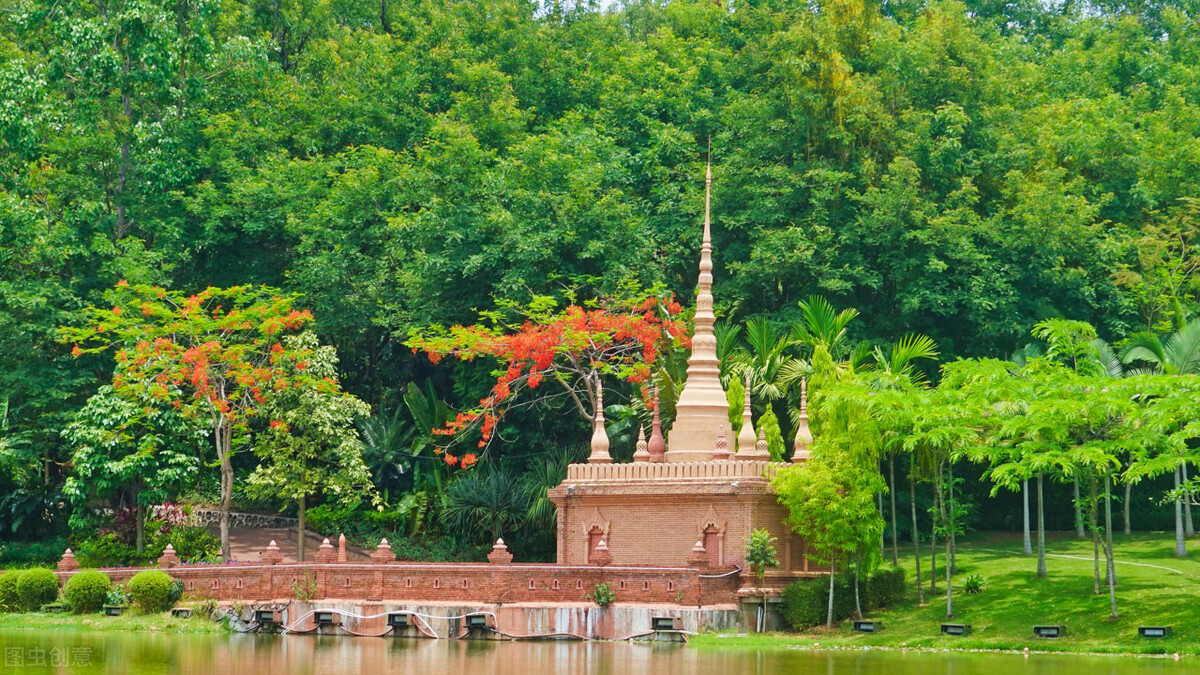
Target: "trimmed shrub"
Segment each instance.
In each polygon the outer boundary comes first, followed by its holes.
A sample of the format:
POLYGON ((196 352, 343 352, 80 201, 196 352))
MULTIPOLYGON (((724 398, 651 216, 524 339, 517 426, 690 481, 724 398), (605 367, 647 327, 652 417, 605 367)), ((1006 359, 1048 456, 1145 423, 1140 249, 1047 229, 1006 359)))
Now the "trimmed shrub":
POLYGON ((16 587, 17 581, 22 572, 18 571, 8 571, 0 575, 0 612, 15 612, 20 610, 20 604, 16 587))
POLYGON ((147 570, 134 575, 128 584, 128 589, 134 603, 145 613, 156 613, 165 611, 171 608, 174 604, 171 600, 174 584, 170 576, 164 572, 156 570, 147 570))
MULTIPOLYGON (((782 594, 781 612, 784 618, 794 630, 802 630, 818 625, 824 624, 827 616, 829 579, 827 575, 815 579, 796 581, 784 588, 782 594)), ((881 570, 873 574, 860 584, 861 599, 864 612, 885 608, 903 599, 905 584, 904 571, 899 568, 881 570)), ((853 578, 840 576, 835 579, 834 594, 834 620, 838 621, 854 615, 855 607, 853 578)))
MULTIPOLYGON (((795 631, 826 623, 829 580, 827 575, 810 580, 800 580, 786 586, 782 592, 781 612, 784 618, 795 631)), ((854 598, 853 579, 839 576, 835 578, 834 603, 834 619, 838 620, 853 613, 854 609, 854 598)))
POLYGON ((20 606, 23 611, 31 611, 39 609, 44 605, 54 602, 58 598, 59 588, 58 579, 54 572, 45 568, 31 568, 21 574, 16 583, 16 588, 20 606))
POLYGON ((99 611, 104 604, 107 596, 113 587, 112 582, 106 574, 96 571, 87 571, 78 573, 69 579, 64 587, 64 596, 71 605, 73 612, 78 613, 93 613, 99 611))
POLYGON ((903 568, 894 567, 879 570, 868 578, 866 587, 867 597, 866 609, 875 610, 888 607, 902 600, 906 591, 905 573, 903 568))

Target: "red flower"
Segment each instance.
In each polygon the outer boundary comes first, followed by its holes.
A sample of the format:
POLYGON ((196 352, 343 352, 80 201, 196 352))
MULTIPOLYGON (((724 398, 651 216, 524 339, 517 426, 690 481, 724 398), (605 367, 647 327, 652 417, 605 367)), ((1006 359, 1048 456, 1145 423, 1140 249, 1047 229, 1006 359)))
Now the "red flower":
POLYGON ((125 280, 121 280, 117 282, 116 286, 119 288, 127 287, 129 285, 127 281, 125 280))
POLYGON ((477 463, 477 456, 472 453, 467 453, 462 457, 461 464, 462 468, 467 468, 477 463))
POLYGON ((77 345, 73 345, 71 352, 73 357, 80 357, 83 353, 82 349, 77 345))
POLYGON ((448 466, 452 467, 456 465, 458 461, 457 457, 454 456, 448 453, 444 454, 444 460, 448 466))

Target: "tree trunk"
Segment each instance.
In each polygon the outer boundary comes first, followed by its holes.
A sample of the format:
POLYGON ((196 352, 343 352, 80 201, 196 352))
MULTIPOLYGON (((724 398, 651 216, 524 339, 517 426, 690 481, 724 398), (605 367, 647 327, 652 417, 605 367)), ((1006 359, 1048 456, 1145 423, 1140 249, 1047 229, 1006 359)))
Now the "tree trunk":
POLYGON ((130 157, 130 142, 129 137, 133 130, 130 95, 126 87, 131 66, 129 55, 125 54, 122 65, 122 110, 125 120, 125 125, 120 151, 120 160, 116 193, 116 221, 113 240, 117 241, 123 239, 129 227, 126 202, 126 189, 128 177, 130 157))
POLYGON ((937 541, 937 535, 936 531, 937 523, 937 518, 931 514, 931 563, 930 582, 931 594, 935 596, 938 592, 936 588, 937 570, 936 563, 937 541))
POLYGON ((1180 467, 1184 492, 1183 505, 1186 536, 1190 538, 1195 534, 1192 515, 1190 490, 1188 484, 1187 462, 1185 461, 1180 467))
POLYGON ((1096 485, 1094 477, 1089 477, 1089 508, 1088 516, 1092 537, 1094 557, 1094 594, 1099 595, 1101 591, 1100 570, 1099 558, 1100 552, 1098 520, 1097 510, 1098 506, 1096 485))
MULTIPOLYGON (((879 542, 880 546, 880 561, 885 557, 886 553, 885 528, 881 528, 880 533, 880 538, 879 542)), ((884 520, 883 495, 881 491, 877 495, 877 506, 881 521, 884 520)))
POLYGON ((1131 508, 1130 504, 1131 498, 1131 491, 1132 483, 1127 480, 1125 484, 1125 493, 1123 505, 1124 523, 1124 533, 1127 537, 1131 535, 1131 508))
POLYGON ((854 585, 855 587, 855 604, 856 618, 860 620, 863 619, 862 608, 861 610, 860 587, 861 554, 856 561, 854 585))
POLYGON ((232 495, 234 475, 231 459, 232 448, 231 443, 232 429, 228 419, 222 416, 217 421, 215 427, 216 450, 219 462, 220 474, 221 504, 219 522, 222 561, 227 564, 231 561, 230 540, 230 527, 232 495))
POLYGON ((891 513, 892 549, 892 556, 893 566, 899 566, 898 559, 897 511, 896 502, 895 455, 893 452, 889 457, 890 484, 889 489, 891 513))
MULTIPOLYGON (((952 528, 944 538, 945 554, 946 558, 945 563, 946 603, 946 618, 953 617, 952 574, 953 572, 951 559, 952 551, 952 538, 950 534, 952 528)), ((941 522, 949 524, 945 491, 940 480, 934 485, 937 487, 935 497, 938 503, 938 511, 941 522)), ((939 480, 943 474, 939 466, 939 480)))
POLYGON ((1078 539, 1082 539, 1086 536, 1082 513, 1082 508, 1080 502, 1079 476, 1075 476, 1073 480, 1074 504, 1076 536, 1078 539))
POLYGON ((1037 477, 1037 525, 1038 529, 1037 546, 1037 570, 1036 575, 1039 579, 1047 577, 1044 520, 1043 477, 1040 473, 1037 477))
MULTIPOLYGON (((1182 558, 1186 557, 1185 537, 1184 530, 1182 510, 1182 504, 1180 499, 1175 499, 1175 549, 1174 553, 1175 557, 1182 558)), ((1179 468, 1177 467, 1174 473, 1174 484, 1177 495, 1181 487, 1181 473, 1179 468)))
POLYGON ((834 596, 835 588, 834 584, 835 572, 835 565, 834 560, 830 559, 830 581, 827 608, 827 628, 833 628, 834 608, 834 596))
POLYGON ((297 561, 301 563, 305 562, 306 536, 306 498, 302 497, 297 500, 298 504, 297 518, 298 522, 297 529, 298 536, 297 561))
POLYGON ((947 540, 948 544, 947 553, 948 565, 947 563, 948 575, 957 574, 956 555, 956 525, 954 517, 954 489, 953 462, 949 462, 947 468, 949 481, 948 486, 948 505, 944 504, 942 510, 942 517, 947 526, 947 540))
POLYGON ((1113 551, 1112 530, 1111 485, 1111 478, 1105 475, 1105 523, 1106 535, 1105 540, 1106 544, 1105 549, 1108 572, 1108 585, 1109 589, 1111 618, 1115 620, 1118 616, 1115 592, 1116 581, 1115 574, 1115 563, 1113 551))
POLYGON ((145 552, 145 533, 146 513, 145 508, 140 499, 140 489, 139 481, 134 481, 135 524, 136 532, 135 538, 137 554, 141 554, 145 552))
POLYGON ((390 34, 392 30, 387 14, 387 0, 381 0, 380 9, 381 27, 384 33, 390 34))
POLYGON ((1031 538, 1029 497, 1029 491, 1028 480, 1024 480, 1022 484, 1023 514, 1023 554, 1029 555, 1033 554, 1031 538))
POLYGON ((919 532, 915 493, 915 483, 914 472, 910 466, 909 476, 910 490, 910 501, 912 521, 912 536, 914 551, 914 557, 916 565, 916 585, 918 593, 919 605, 925 605, 925 601, 921 571, 921 557, 919 547, 919 532))
MULTIPOLYGON (((1111 477, 1106 475, 1105 478, 1105 537, 1104 541, 1108 553, 1111 553, 1113 547, 1112 532, 1111 483, 1111 477)), ((1110 554, 1108 558, 1107 573, 1106 577, 1110 585, 1115 585, 1115 564, 1110 554)))

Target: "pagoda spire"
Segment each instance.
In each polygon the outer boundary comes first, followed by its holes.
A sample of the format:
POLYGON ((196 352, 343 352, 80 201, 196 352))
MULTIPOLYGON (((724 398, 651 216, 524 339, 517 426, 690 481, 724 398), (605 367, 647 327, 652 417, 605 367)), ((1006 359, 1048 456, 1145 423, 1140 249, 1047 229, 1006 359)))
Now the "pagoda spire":
POLYGON ((708 461, 712 459, 721 422, 728 422, 728 405, 719 377, 719 363, 716 351, 717 344, 713 328, 715 323, 712 288, 711 197, 712 172, 711 154, 706 168, 704 225, 700 255, 698 285, 692 342, 692 351, 688 361, 686 382, 676 406, 676 417, 668 442, 666 462, 708 461))
POLYGON ((591 452, 587 460, 588 463, 612 463, 610 452, 610 441, 605 428, 603 396, 602 384, 597 380, 597 386, 595 408, 593 422, 594 429, 590 444, 591 452))
POLYGON ((809 425, 809 417, 807 407, 806 379, 801 378, 801 396, 798 426, 794 440, 794 448, 792 458, 792 463, 800 463, 808 460, 811 455, 810 448, 814 440, 809 425))

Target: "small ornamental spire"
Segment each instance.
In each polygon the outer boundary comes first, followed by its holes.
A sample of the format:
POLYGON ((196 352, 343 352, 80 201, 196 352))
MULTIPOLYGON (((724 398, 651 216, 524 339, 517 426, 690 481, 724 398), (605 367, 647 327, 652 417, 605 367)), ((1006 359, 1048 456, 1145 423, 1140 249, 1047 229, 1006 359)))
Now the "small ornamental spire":
POLYGON ((756 453, 761 456, 765 455, 769 459, 770 455, 769 445, 766 438, 765 428, 760 428, 758 431, 758 439, 756 445, 756 453))
POLYGON ((751 393, 751 378, 747 376, 746 381, 742 428, 738 437, 738 446, 737 459, 751 461, 766 461, 770 459, 770 454, 766 447, 765 442, 760 443, 761 433, 756 434, 752 422, 751 393))
POLYGON ((752 420, 751 393, 751 380, 748 374, 745 380, 745 388, 744 403, 741 428, 737 437, 737 459, 754 459, 754 447, 757 439, 752 420))
POLYGON ((321 564, 330 564, 336 561, 336 554, 333 547, 328 538, 325 538, 320 546, 316 555, 316 563, 321 564))
POLYGON ((639 433, 633 456, 633 462, 648 462, 651 456, 648 450, 648 444, 645 437, 645 430, 639 425, 639 433))
POLYGON ((494 564, 511 564, 513 559, 513 555, 508 549, 502 538, 499 538, 495 543, 493 549, 487 556, 489 563, 494 564))
POLYGON ((609 453, 610 442, 605 429, 605 424, 602 385, 597 380, 597 393, 595 406, 594 427, 591 443, 591 452, 588 458, 588 463, 611 463, 612 459, 609 453))
POLYGON ((260 560, 263 565, 274 565, 282 563, 283 556, 275 540, 271 540, 264 552, 260 553, 260 560))
POLYGON ((730 455, 728 448, 728 444, 723 423, 719 428, 712 457, 713 461, 724 461, 729 459, 730 455))
POLYGON ((709 567, 710 559, 702 539, 696 542, 687 558, 687 562, 690 567, 699 568, 705 568, 709 567))
POLYGON ((653 400, 653 414, 651 431, 651 435, 648 442, 649 461, 653 463, 665 461, 665 455, 666 445, 662 431, 660 415, 659 395, 658 388, 655 386, 653 400))
POLYGON ((57 569, 61 571, 74 571, 79 569, 79 565, 71 549, 69 547, 65 549, 62 557, 57 566, 57 569))
POLYGON ((605 566, 612 563, 613 557, 605 540, 601 539, 598 543, 596 547, 592 552, 590 563, 599 566, 605 566))
POLYGON ((386 564, 394 561, 396 558, 386 538, 382 538, 375 551, 369 556, 374 563, 381 564, 386 564))
POLYGON ((801 383, 801 395, 799 420, 794 442, 794 449, 792 457, 792 463, 800 463, 806 461, 811 455, 810 449, 813 442, 813 436, 809 427, 809 419, 807 409, 806 379, 802 378, 801 383))

